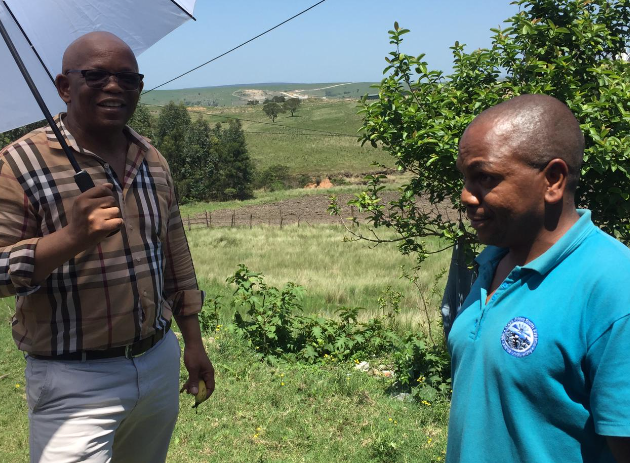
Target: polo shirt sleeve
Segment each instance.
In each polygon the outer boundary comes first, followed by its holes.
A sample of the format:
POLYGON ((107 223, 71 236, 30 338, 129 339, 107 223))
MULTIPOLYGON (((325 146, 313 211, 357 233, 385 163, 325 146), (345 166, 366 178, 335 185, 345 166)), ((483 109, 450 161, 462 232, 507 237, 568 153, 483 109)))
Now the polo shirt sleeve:
POLYGON ((591 384, 590 403, 596 432, 602 436, 630 437, 630 354, 628 350, 630 339, 630 315, 626 315, 616 321, 598 338, 594 341, 587 353, 587 362, 589 367, 591 384))
POLYGON ((38 290, 40 286, 32 284, 34 266, 35 248, 40 238, 36 236, 37 224, 37 217, 20 183, 5 160, 6 150, 0 154, 0 297, 16 296, 26 296, 38 290))

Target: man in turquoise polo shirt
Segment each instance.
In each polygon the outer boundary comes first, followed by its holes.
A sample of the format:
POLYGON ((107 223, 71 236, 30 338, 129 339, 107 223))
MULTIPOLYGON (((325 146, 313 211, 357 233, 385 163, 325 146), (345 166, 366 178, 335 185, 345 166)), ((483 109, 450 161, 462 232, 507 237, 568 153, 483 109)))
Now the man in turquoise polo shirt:
POLYGON ((630 462, 630 250, 594 226, 588 210, 576 210, 574 198, 584 151, 584 139, 576 119, 563 103, 546 95, 522 95, 482 112, 468 127, 461 138, 457 166, 465 178, 462 199, 472 226, 486 249, 478 256, 479 276, 463 304, 447 340, 452 359, 453 389, 447 452, 447 462, 630 462))

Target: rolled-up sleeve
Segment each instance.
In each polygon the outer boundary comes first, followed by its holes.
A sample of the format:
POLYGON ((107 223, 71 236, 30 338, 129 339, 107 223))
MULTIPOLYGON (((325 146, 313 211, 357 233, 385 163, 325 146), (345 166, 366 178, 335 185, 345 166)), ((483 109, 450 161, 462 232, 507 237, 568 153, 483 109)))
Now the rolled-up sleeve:
POLYGON ((199 289, 191 255, 177 203, 173 194, 169 213, 168 230, 165 255, 164 296, 172 309, 174 316, 186 316, 195 314, 200 312, 203 304, 204 292, 199 289))
POLYGON ((37 224, 37 217, 20 183, 4 160, 0 157, 0 297, 6 297, 15 295, 26 296, 36 291, 41 287, 32 284, 36 244, 40 238, 36 236, 37 224))

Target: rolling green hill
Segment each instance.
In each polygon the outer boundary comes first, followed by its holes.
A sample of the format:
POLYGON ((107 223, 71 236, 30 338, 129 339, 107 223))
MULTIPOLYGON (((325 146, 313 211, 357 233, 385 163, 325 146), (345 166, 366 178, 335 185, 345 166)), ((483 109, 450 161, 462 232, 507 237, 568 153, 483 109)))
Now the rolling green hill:
POLYGON ((358 99, 365 94, 375 92, 370 82, 356 82, 354 83, 319 83, 309 84, 291 83, 232 85, 226 86, 204 87, 173 90, 158 90, 152 91, 142 96, 142 102, 149 105, 160 105, 165 104, 172 100, 178 102, 182 102, 188 106, 233 106, 246 105, 248 100, 257 99, 262 102, 266 98, 283 95, 300 97, 333 99, 346 98, 358 99))
MULTIPOLYGON (((382 150, 373 148, 368 144, 363 146, 357 141, 361 120, 356 99, 306 99, 292 118, 289 113, 281 114, 274 123, 263 113, 262 106, 206 107, 194 106, 189 108, 192 118, 203 117, 213 125, 218 122, 224 122, 229 118, 241 119, 245 133, 248 149, 257 169, 262 170, 273 165, 284 165, 289 167, 290 173, 295 175, 306 174, 313 178, 334 175, 360 175, 382 169, 371 165, 375 161, 393 168, 392 158, 382 150)), ((157 115, 160 110, 158 106, 149 106, 152 114, 157 115)))

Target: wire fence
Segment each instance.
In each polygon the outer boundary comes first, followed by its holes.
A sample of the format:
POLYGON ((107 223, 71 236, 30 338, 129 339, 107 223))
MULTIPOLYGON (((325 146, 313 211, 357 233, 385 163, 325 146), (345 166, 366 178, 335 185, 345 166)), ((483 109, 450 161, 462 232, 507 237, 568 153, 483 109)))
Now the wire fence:
MULTIPOLYGON (((341 224, 341 218, 337 216, 332 216, 326 211, 317 211, 307 210, 300 212, 283 210, 282 207, 270 207, 260 211, 249 211, 243 208, 224 210, 206 211, 201 213, 184 215, 182 219, 185 229, 190 230, 197 228, 233 228, 237 227, 246 228, 251 228, 262 225, 283 227, 288 225, 307 226, 318 224, 341 224)), ((354 206, 342 208, 340 216, 356 226, 366 221, 367 214, 358 212, 354 206)))

